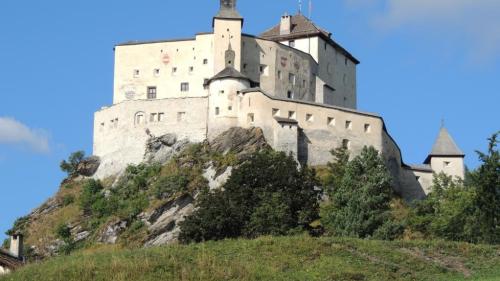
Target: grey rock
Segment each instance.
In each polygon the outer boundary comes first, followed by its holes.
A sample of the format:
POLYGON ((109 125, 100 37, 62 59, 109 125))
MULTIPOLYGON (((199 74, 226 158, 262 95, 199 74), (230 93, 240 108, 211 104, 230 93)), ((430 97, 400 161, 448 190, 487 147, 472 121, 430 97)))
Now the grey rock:
POLYGON ((115 244, 118 239, 119 235, 126 229, 128 225, 128 221, 115 221, 115 222, 108 224, 105 228, 98 240, 100 242, 106 244, 115 244))
POLYGON ((86 239, 90 236, 90 232, 88 231, 82 231, 84 232, 80 232, 76 234, 74 238, 74 242, 78 242, 82 241, 86 239))
POLYGON ((94 175, 97 171, 101 163, 100 157, 96 156, 92 156, 82 160, 78 165, 77 168, 77 172, 78 174, 83 176, 90 177, 94 175))

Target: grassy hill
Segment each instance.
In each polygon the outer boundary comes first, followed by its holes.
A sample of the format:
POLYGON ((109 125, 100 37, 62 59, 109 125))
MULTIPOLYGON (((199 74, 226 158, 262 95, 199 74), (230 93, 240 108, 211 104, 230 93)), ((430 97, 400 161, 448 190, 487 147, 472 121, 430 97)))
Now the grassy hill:
POLYGON ((436 241, 432 242, 387 242, 338 238, 313 238, 305 236, 294 237, 265 237, 254 240, 231 240, 198 244, 192 244, 187 246, 177 245, 146 249, 128 250, 112 247, 89 249, 74 254, 70 256, 54 258, 40 264, 32 264, 13 274, 0 279, 0 281, 16 280, 89 281, 109 280, 118 281, 189 280, 323 280, 445 280, 478 280, 487 281, 500 280, 500 247, 476 245, 436 241))

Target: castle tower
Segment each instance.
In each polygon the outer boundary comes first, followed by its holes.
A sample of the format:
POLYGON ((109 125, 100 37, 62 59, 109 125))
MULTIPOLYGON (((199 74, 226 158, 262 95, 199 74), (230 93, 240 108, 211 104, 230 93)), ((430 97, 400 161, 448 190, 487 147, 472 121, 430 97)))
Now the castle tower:
POLYGON ((464 180, 465 174, 465 170, 464 159, 465 155, 457 145, 449 133, 447 129, 443 126, 440 131, 437 139, 433 147, 431 152, 424 162, 426 164, 430 164, 433 171, 437 173, 443 172, 448 175, 454 177, 458 177, 464 180))
POLYGON ((235 69, 239 71, 241 70, 241 57, 242 41, 241 37, 243 22, 243 18, 236 9, 236 0, 220 0, 220 10, 213 20, 214 38, 214 73, 218 73, 226 67, 226 59, 225 57, 228 44, 232 45, 232 51, 234 51, 234 60, 232 63, 235 69))

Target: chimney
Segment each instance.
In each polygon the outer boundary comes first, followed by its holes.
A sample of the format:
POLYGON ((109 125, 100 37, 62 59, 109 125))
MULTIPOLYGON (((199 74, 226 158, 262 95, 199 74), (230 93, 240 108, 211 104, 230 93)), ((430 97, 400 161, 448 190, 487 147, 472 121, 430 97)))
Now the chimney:
POLYGON ((15 257, 18 258, 22 258, 23 256, 23 236, 20 234, 15 234, 11 236, 10 245, 10 254, 15 257))
POLYGON ((286 13, 281 17, 280 30, 280 35, 287 35, 291 33, 291 16, 286 13))

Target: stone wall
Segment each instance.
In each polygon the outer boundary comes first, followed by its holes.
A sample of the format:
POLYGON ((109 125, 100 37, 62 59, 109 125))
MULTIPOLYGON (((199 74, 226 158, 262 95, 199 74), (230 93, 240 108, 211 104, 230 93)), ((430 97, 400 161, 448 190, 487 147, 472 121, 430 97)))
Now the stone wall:
POLYGON ((192 142, 200 142, 206 139, 207 130, 208 98, 202 97, 200 98, 185 98, 154 100, 140 100, 123 102, 101 110, 95 113, 94 124, 94 155, 101 157, 102 161, 96 176, 101 177, 108 176, 124 168, 131 163, 136 164, 142 162, 145 150, 146 141, 152 136, 160 136, 166 134, 175 134, 178 139, 187 139, 192 142))

